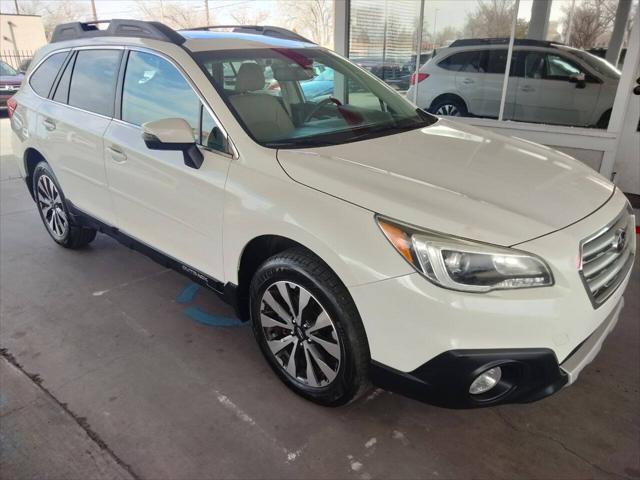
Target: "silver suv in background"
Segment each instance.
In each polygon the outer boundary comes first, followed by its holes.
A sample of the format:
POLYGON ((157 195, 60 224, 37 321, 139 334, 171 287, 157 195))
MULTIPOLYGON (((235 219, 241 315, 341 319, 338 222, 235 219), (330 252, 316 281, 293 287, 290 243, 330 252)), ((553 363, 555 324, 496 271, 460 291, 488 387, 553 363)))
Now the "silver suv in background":
MULTIPOLYGON (((504 113, 504 119, 528 122, 576 126, 606 128, 609 118, 621 72, 605 60, 582 50, 546 41, 528 40, 515 40, 504 113)), ((439 115, 497 118, 500 106, 503 80, 507 62, 508 38, 456 40, 450 47, 443 49, 421 68, 407 95, 412 101, 415 94, 414 89, 418 87, 417 106, 439 115)))

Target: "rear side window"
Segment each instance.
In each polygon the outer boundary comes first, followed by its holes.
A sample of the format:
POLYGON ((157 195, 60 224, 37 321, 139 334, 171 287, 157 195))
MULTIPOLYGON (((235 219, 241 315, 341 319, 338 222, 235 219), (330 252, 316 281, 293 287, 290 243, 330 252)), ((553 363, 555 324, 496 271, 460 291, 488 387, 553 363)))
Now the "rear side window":
POLYGON ((48 57, 34 72, 31 76, 29 82, 33 90, 39 95, 43 97, 48 97, 53 83, 59 70, 68 54, 68 52, 59 52, 48 57))
POLYGON ((483 73, 484 71, 482 64, 482 51, 465 51, 467 52, 462 52, 451 55, 438 63, 438 66, 447 70, 454 71, 483 73))
POLYGON ((122 52, 118 50, 79 50, 77 55, 70 85, 68 104, 92 112, 108 116, 113 116, 114 102, 118 71, 122 52))

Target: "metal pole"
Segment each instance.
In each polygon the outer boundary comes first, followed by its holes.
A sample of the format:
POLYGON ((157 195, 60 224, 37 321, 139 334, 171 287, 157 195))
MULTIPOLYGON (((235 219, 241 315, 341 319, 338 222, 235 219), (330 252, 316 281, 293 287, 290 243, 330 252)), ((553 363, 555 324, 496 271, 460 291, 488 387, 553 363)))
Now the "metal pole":
POLYGON ((435 40, 437 29, 437 16, 439 9, 440 8, 436 8, 434 12, 434 21, 433 34, 432 39, 433 49, 435 49, 435 40))
POLYGON ((98 21, 96 9, 95 0, 91 0, 91 4, 92 8, 93 16, 94 21, 98 21))
POLYGON ((515 0, 513 17, 512 21, 511 32, 509 41, 508 52, 503 82, 501 100, 498 120, 502 121, 505 107, 508 84, 510 73, 515 35, 520 0, 515 0))
POLYGON ((209 7, 209 3, 208 0, 204 0, 206 16, 206 25, 210 25, 211 24, 210 19, 209 7))
POLYGON ((14 0, 14 2, 16 14, 20 15, 19 5, 18 4, 18 0, 14 0))
POLYGON ((417 33, 417 46, 416 63, 414 75, 415 85, 413 103, 417 105, 418 87, 419 83, 418 78, 420 66, 422 43, 424 16, 425 0, 421 0, 420 4, 420 8, 419 21, 417 33))

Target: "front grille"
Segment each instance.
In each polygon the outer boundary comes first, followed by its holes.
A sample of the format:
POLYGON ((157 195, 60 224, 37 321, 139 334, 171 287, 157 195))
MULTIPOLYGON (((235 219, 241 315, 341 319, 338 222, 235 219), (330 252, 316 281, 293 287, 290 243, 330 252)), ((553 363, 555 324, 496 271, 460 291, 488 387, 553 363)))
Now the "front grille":
POLYGON ((612 295, 622 282, 633 265, 635 250, 635 218, 630 209, 625 209, 614 221, 581 243, 581 266, 580 273, 594 308, 596 308, 602 304, 612 295))

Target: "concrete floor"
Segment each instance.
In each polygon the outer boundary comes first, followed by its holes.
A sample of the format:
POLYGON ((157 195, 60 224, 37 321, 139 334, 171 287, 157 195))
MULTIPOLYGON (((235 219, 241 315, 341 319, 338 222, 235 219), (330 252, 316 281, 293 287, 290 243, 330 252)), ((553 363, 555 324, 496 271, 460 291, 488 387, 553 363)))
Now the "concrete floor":
POLYGON ((214 295, 201 290, 187 304, 176 301, 190 282, 102 235, 85 251, 65 251, 49 239, 21 179, 7 179, 0 182, 0 346, 13 355, 24 371, 2 362, 0 372, 0 478, 121 478, 186 479, 221 478, 544 478, 640 478, 640 271, 636 263, 622 318, 601 352, 572 387, 538 403, 469 411, 453 411, 430 406, 379 390, 354 405, 336 409, 318 407, 295 396, 280 383, 263 360, 247 326, 218 327, 197 322, 233 315, 214 295), (22 371, 40 376, 42 388, 36 386, 22 371))

